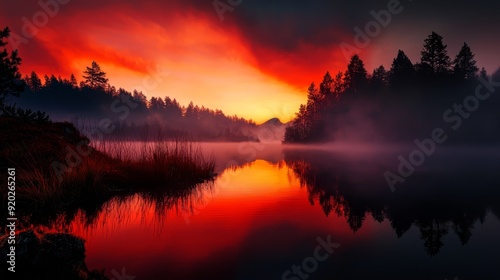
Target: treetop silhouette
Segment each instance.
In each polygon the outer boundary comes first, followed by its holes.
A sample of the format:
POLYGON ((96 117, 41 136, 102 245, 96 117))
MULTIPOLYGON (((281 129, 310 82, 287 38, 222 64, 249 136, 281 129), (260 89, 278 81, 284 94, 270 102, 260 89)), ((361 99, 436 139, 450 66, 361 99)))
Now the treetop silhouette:
POLYGON ((347 91, 354 92, 360 91, 366 87, 368 83, 367 76, 367 72, 365 68, 364 63, 357 54, 353 55, 347 67, 347 71, 345 72, 344 79, 344 84, 347 91))
POLYGON ((432 72, 432 74, 446 74, 450 72, 451 62, 447 52, 447 46, 443 42, 443 37, 433 31, 425 40, 424 46, 421 52, 421 64, 427 66, 432 72))
POLYGON ((477 74, 479 70, 474 59, 474 55, 471 50, 465 42, 460 51, 457 55, 453 62, 454 66, 454 73, 457 78, 463 80, 468 80, 472 79, 477 78, 477 74))
POLYGON ((390 71, 390 83, 394 90, 398 90, 404 88, 414 82, 415 76, 415 68, 413 64, 406 54, 401 50, 399 50, 397 56, 393 61, 390 71))
POLYGON ((94 61, 92 61, 91 67, 87 67, 85 71, 84 72, 85 75, 82 77, 86 80, 84 80, 84 84, 90 87, 95 89, 98 88, 102 88, 102 89, 106 88, 108 81, 106 77, 106 73, 102 71, 99 65, 94 61))

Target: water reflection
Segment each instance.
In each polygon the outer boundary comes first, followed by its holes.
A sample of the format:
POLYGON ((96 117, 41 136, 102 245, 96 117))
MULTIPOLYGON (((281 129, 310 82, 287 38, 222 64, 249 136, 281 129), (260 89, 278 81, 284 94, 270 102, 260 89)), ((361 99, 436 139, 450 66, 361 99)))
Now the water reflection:
POLYGON ((326 216, 334 214, 340 217, 345 217, 350 228, 355 232, 359 230, 369 215, 380 224, 387 218, 399 239, 414 225, 418 227, 426 252, 430 255, 437 255, 443 246, 443 237, 451 232, 457 235, 463 245, 467 244, 472 236, 472 231, 477 223, 484 223, 488 211, 492 209, 497 218, 500 201, 499 179, 497 174, 490 171, 492 158, 481 158, 481 162, 470 162, 467 154, 459 156, 461 162, 457 162, 458 157, 450 157, 449 153, 437 155, 435 161, 442 161, 442 168, 416 174, 394 193, 391 193, 383 176, 386 166, 379 163, 387 161, 380 154, 364 156, 358 167, 353 169, 353 165, 346 162, 345 155, 321 150, 286 149, 284 152, 286 165, 299 177, 301 186, 307 189, 309 202, 313 205, 318 202, 326 216))
POLYGON ((225 154, 222 146, 217 145, 218 175, 216 181, 161 192, 117 193, 96 201, 82 198, 80 202, 56 211, 27 211, 21 218, 25 228, 41 228, 46 231, 66 232, 85 239, 88 269, 106 269, 106 274, 111 278, 110 270, 126 267, 128 273, 142 279, 279 279, 290 266, 308 257, 317 245, 316 238, 332 235, 332 240, 343 245, 310 279, 442 279, 460 275, 459 279, 482 279, 494 273, 495 248, 500 248, 496 236, 499 231, 498 218, 500 202, 499 175, 494 169, 500 164, 499 154, 491 151, 444 150, 438 153, 392 194, 383 176, 384 171, 393 167, 400 151, 364 149, 354 150, 323 148, 305 149, 294 147, 282 149, 275 146, 258 152, 255 159, 245 156, 231 157, 239 152, 237 146, 228 147, 229 152, 225 154), (411 278, 407 271, 418 271, 418 275, 411 278))

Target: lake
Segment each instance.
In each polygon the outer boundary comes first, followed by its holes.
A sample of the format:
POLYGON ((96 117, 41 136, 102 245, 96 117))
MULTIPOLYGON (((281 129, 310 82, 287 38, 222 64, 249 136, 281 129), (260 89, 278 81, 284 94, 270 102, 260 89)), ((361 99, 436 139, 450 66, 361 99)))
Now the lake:
POLYGON ((314 147, 284 146, 277 143, 202 143, 201 149, 215 158, 218 175, 214 181, 201 184, 192 192, 180 195, 136 194, 107 201, 95 211, 80 211, 54 227, 85 239, 87 263, 90 269, 104 269, 111 279, 124 275, 132 276, 124 279, 176 279, 436 279, 498 279, 500 272, 498 262, 500 254, 500 149, 490 148, 440 147, 402 183, 397 184, 393 192, 384 177, 385 171, 398 172, 398 155, 407 156, 413 147, 392 148, 349 144, 333 144, 314 147))

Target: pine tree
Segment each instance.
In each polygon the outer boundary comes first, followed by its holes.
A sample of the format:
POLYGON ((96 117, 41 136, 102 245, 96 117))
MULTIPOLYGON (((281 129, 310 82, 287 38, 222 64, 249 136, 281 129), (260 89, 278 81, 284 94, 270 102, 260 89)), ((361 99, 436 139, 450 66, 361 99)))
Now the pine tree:
POLYGON ((335 77, 334 79, 332 89, 333 87, 333 91, 335 94, 335 96, 337 99, 338 100, 340 96, 343 92, 345 88, 344 86, 343 75, 343 74, 340 70, 335 77))
POLYGON ((374 70, 372 76, 370 80, 370 87, 374 90, 378 91, 384 89, 388 84, 388 74, 383 65, 382 65, 375 69, 374 70))
MULTIPOLYGON (((19 51, 15 50, 10 53, 4 48, 0 53, 0 109, 4 106, 5 99, 8 95, 19 96, 20 92, 24 91, 24 83, 21 75, 18 68, 21 62, 21 58, 18 56, 18 52, 19 51)), ((10 36, 10 31, 8 27, 7 27, 0 31, 0 47, 5 47, 7 44, 6 39, 10 36)))
MULTIPOLYGON (((322 95, 316 87, 313 81, 309 87, 307 92, 308 92, 307 98, 308 98, 307 102, 307 106, 306 104, 303 109, 304 113, 299 115, 301 115, 304 119, 307 110, 309 116, 316 116, 322 106, 322 103, 324 99, 322 95)), ((324 91, 327 86, 322 83, 323 87, 324 91)), ((313 120, 308 120, 311 121, 313 120)))
POLYGON ((29 83, 30 87, 33 92, 37 92, 37 91, 41 90, 42 86, 41 80, 40 79, 36 73, 37 72, 32 71, 30 76, 29 79, 29 83))
POLYGON ((357 92, 363 89, 367 86, 367 72, 364 66, 364 63, 356 53, 351 59, 346 72, 344 76, 344 84, 347 91, 357 92))
POLYGON ((399 50, 397 56, 393 61, 392 65, 391 65, 389 81, 392 89, 395 90, 400 90, 408 87, 414 82, 415 74, 415 69, 411 61, 405 53, 401 50, 399 50))
POLYGON ((50 87, 50 78, 46 73, 44 76, 44 86, 46 87, 50 87))
POLYGON ((194 105, 192 101, 191 101, 185 111, 185 116, 188 120, 189 119, 194 117, 194 105))
POLYGON ((70 83, 74 88, 78 87, 78 83, 75 76, 73 75, 75 74, 71 74, 70 79, 70 83))
POLYGON ((434 75, 439 74, 446 74, 450 72, 451 62, 447 52, 447 45, 443 45, 443 37, 436 33, 432 32, 425 41, 421 55, 421 64, 425 64, 428 65, 434 75))
POLYGON ((147 97, 140 91, 134 90, 133 93, 133 97, 134 101, 138 103, 139 107, 144 108, 142 109, 147 108, 147 97))
POLYGON ((85 71, 84 72, 85 75, 82 77, 85 79, 84 83, 90 87, 95 89, 100 88, 102 89, 106 88, 106 83, 107 85, 108 80, 106 77, 106 73, 102 71, 99 65, 94 61, 93 60, 91 67, 87 67, 85 71))
POLYGON ((320 85, 319 90, 319 92, 321 96, 321 98, 325 98, 331 95, 332 91, 332 88, 333 80, 328 70, 324 76, 323 80, 320 85))
POLYGON ((465 42, 460 51, 457 55, 453 62, 454 64, 454 74, 458 79, 463 80, 468 80, 476 78, 479 70, 474 59, 474 55, 469 47, 465 42))
POLYGON ((316 106, 320 101, 320 96, 314 82, 312 82, 307 91, 307 100, 308 98, 307 106, 312 108, 316 106))
POLYGON ((156 111, 160 111, 164 110, 165 106, 166 106, 162 98, 151 97, 150 101, 149 102, 149 106, 150 110, 156 111))
POLYGON ((310 100, 316 98, 317 98, 318 92, 317 88, 316 87, 314 82, 312 82, 308 88, 307 92, 308 94, 308 99, 310 100))

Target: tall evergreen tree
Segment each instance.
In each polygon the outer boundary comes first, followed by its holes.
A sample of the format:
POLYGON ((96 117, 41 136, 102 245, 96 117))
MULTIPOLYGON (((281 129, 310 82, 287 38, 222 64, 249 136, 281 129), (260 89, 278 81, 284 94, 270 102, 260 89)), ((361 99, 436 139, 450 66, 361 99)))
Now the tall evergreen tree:
POLYGON ((434 75, 439 74, 446 74, 450 72, 451 62, 447 52, 447 45, 443 44, 443 37, 433 31, 424 42, 423 50, 421 52, 421 64, 428 65, 430 69, 434 75))
POLYGON ((312 82, 307 91, 307 97, 308 101, 307 106, 311 108, 314 107, 320 102, 321 98, 317 88, 316 87, 314 82, 312 82))
POLYGON ((85 75, 83 76, 85 84, 92 88, 102 88, 102 89, 106 88, 106 83, 107 85, 108 80, 106 77, 106 73, 102 71, 99 65, 94 61, 93 60, 91 67, 87 67, 85 71, 84 72, 85 75))
POLYGON ((313 99, 317 98, 318 92, 318 91, 316 87, 314 82, 312 82, 308 88, 307 92, 308 94, 308 99, 313 99))
POLYGON ((188 106, 185 110, 185 116, 187 119, 194 118, 194 103, 191 101, 188 106))
POLYGON ((69 81, 72 86, 72 87, 76 88, 78 85, 78 83, 75 76, 73 75, 75 74, 71 74, 70 79, 69 81))
POLYGON ((344 75, 340 70, 335 77, 334 79, 332 88, 336 98, 338 99, 344 90, 344 86, 343 75, 344 75))
MULTIPOLYGON (((24 91, 24 83, 21 75, 18 68, 21 62, 21 59, 18 55, 18 50, 11 51, 10 55, 6 48, 4 48, 0 53, 0 109, 4 106, 5 99, 8 95, 19 96, 20 92, 24 91)), ((6 47, 7 43, 6 39, 10 36, 10 31, 8 27, 6 27, 2 30, 0 30, 0 47, 6 47)))
POLYGON ((321 96, 321 98, 325 98, 331 95, 332 91, 332 88, 333 80, 328 70, 324 76, 323 80, 320 85, 319 90, 319 92, 321 96))
POLYGON ((374 70, 370 80, 370 88, 376 91, 379 91, 385 88, 388 84, 388 74, 383 65, 382 65, 375 69, 374 70))
POLYGON ((165 107, 165 104, 163 100, 164 99, 153 97, 152 96, 149 102, 149 109, 153 111, 163 111, 165 107))
POLYGON ((42 87, 42 83, 40 79, 36 73, 37 72, 32 71, 30 76, 29 79, 29 84, 30 86, 32 91, 35 92, 39 91, 42 87))
MULTIPOLYGON (((300 115, 306 122, 305 118, 307 118, 306 114, 306 112, 309 117, 308 122, 312 122, 314 117, 318 116, 318 113, 321 108, 324 101, 324 96, 320 93, 321 89, 319 90, 315 87, 314 81, 308 89, 308 96, 307 105, 304 106, 303 110, 304 112, 300 115)), ((328 89, 328 86, 323 83, 320 85, 320 89, 322 84, 323 89, 324 91, 326 86, 328 89)))
POLYGON ((351 59, 344 76, 344 83, 347 91, 353 92, 357 92, 366 88, 367 84, 367 72, 365 68, 364 63, 356 53, 351 59))
POLYGON ((459 79, 464 80, 468 80, 476 78, 478 73, 479 69, 476 64, 474 57, 475 56, 472 52, 469 46, 465 42, 460 51, 457 55, 453 62, 454 64, 454 75, 459 79))
MULTIPOLYGON (((44 86, 46 87, 50 87, 50 78, 46 73, 44 76, 44 86)), ((83 84, 83 81, 82 82, 83 84)))
POLYGON ((400 90, 409 87, 414 82, 415 74, 415 69, 411 61, 405 53, 401 50, 399 50, 397 56, 393 61, 392 65, 391 65, 389 81, 391 86, 393 90, 400 90))

